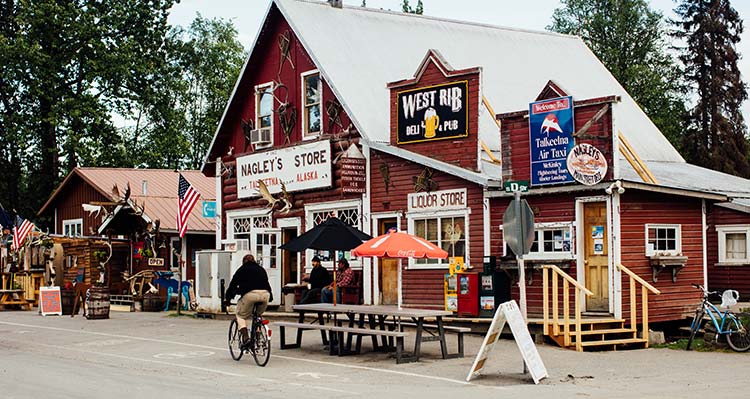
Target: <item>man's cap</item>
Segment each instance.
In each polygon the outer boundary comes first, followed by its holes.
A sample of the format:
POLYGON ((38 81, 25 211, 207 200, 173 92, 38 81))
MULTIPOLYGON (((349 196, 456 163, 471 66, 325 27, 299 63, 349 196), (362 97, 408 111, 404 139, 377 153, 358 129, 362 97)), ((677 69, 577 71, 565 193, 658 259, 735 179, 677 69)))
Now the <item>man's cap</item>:
POLYGON ((313 257, 311 261, 313 262, 317 262, 315 261, 319 262, 321 261, 319 257, 317 255, 313 257))

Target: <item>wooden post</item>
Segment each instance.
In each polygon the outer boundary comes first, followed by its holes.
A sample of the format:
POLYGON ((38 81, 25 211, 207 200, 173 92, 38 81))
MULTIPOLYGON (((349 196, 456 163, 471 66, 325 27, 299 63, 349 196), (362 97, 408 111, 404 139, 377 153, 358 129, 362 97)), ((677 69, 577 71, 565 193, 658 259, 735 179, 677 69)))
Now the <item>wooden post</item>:
POLYGON ((576 287, 575 292, 575 307, 576 329, 576 351, 583 351, 582 346, 581 322, 581 310, 579 304, 580 289, 576 287))
POLYGON ((570 345, 570 323, 569 316, 570 318, 569 303, 569 283, 566 278, 563 283, 563 291, 564 299, 563 297, 564 327, 564 342, 566 347, 570 345))
POLYGON ((636 283, 634 279, 630 276, 630 296, 631 318, 631 328, 637 331, 637 314, 636 291, 636 283))
POLYGON ((542 268, 543 284, 543 335, 549 335, 548 327, 549 325, 549 314, 548 316, 549 308, 549 292, 548 294, 549 286, 548 275, 549 269, 545 267, 542 268))
POLYGON ((642 285, 642 324, 643 332, 642 330, 643 337, 646 341, 645 346, 647 349, 649 345, 649 334, 648 327, 649 329, 648 316, 648 291, 646 287, 642 285))
POLYGON ((552 279, 552 284, 553 306, 553 327, 554 335, 560 335, 559 324, 559 295, 558 276, 557 272, 553 270, 551 275, 552 279))

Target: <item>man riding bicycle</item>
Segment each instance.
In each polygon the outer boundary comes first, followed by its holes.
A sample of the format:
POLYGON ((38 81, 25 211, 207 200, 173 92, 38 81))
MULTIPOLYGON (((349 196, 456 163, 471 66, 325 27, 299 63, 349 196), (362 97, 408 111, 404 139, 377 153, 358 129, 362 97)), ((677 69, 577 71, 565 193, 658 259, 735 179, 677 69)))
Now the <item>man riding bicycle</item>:
POLYGON ((243 343, 245 347, 250 345, 250 338, 247 327, 247 320, 253 318, 253 309, 256 308, 255 313, 259 316, 263 314, 269 302, 273 300, 272 291, 266 271, 256 263, 253 255, 248 254, 243 257, 243 264, 235 273, 226 291, 225 303, 228 307, 229 302, 237 295, 241 297, 237 303, 236 310, 236 316, 237 322, 243 343))

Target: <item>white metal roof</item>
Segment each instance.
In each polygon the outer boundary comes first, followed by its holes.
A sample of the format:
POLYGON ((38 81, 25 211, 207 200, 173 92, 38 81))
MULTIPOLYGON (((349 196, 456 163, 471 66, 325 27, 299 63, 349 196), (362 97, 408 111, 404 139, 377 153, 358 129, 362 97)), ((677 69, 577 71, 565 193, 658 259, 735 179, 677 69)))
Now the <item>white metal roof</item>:
MULTIPOLYGON (((289 0, 274 0, 332 89, 340 99, 365 138, 372 142, 389 143, 389 93, 386 83, 411 77, 429 49, 437 49, 455 69, 482 67, 482 92, 497 113, 525 110, 549 80, 553 80, 577 99, 582 99, 618 95, 623 99, 617 107, 616 129, 623 133, 642 159, 679 162, 684 160, 658 130, 609 72, 578 37, 547 32, 515 29, 351 6, 337 9, 324 2, 289 0)), ((497 128, 485 123, 480 123, 480 138, 498 134, 497 128)))

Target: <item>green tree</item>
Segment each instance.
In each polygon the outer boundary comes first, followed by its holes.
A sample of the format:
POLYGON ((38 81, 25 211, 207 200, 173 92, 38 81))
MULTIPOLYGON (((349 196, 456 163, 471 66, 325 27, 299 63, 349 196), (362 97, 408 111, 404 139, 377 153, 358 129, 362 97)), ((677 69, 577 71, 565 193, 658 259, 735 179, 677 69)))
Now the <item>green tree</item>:
POLYGON ((672 144, 679 149, 682 131, 681 122, 686 110, 684 99, 684 89, 681 84, 680 71, 675 61, 667 51, 666 31, 661 14, 651 9, 645 0, 562 0, 562 6, 554 11, 551 24, 548 29, 556 32, 580 36, 619 82, 641 107, 672 144))
POLYGON ((403 0, 402 3, 402 12, 422 15, 423 13, 423 7, 422 0, 418 0, 417 3, 416 7, 411 7, 410 4, 409 0, 403 0))
POLYGON ((674 22, 677 27, 676 37, 685 43, 680 58, 686 69, 685 77, 697 98, 695 107, 691 109, 687 122, 688 129, 684 137, 684 146, 688 160, 699 165, 744 177, 750 177, 750 144, 740 105, 748 98, 746 86, 741 79, 737 63, 739 55, 735 49, 743 29, 743 22, 728 0, 683 0, 675 10, 681 20, 674 22))

